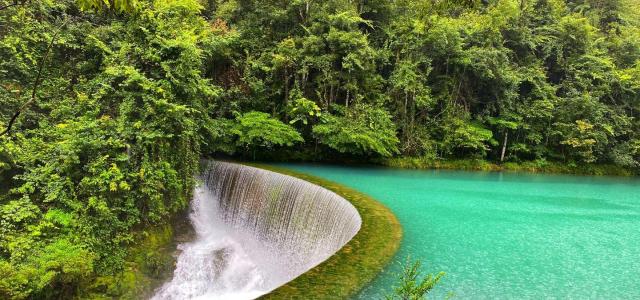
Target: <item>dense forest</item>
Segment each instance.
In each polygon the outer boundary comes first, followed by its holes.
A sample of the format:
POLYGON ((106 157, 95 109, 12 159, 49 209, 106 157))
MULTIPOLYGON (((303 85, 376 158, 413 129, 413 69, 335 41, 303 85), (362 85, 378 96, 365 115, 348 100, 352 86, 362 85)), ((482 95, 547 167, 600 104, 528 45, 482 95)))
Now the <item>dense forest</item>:
POLYGON ((201 157, 223 154, 252 158, 315 160, 333 158, 369 160, 415 157, 431 160, 480 159, 495 162, 555 162, 574 165, 603 164, 637 170, 640 164, 640 2, 636 0, 290 0, 0 0, 0 275, 0 298, 53 298, 80 294, 100 278, 121 272, 136 230, 165 223, 188 205, 201 157))

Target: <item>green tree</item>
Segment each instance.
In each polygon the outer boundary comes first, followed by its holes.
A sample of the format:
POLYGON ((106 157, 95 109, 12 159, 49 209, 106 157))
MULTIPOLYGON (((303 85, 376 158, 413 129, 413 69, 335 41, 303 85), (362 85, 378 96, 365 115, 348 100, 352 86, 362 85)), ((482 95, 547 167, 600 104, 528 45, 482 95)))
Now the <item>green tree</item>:
POLYGON ((256 148, 265 148, 270 149, 275 146, 291 146, 295 143, 304 141, 301 135, 292 127, 272 117, 266 113, 253 111, 247 113, 241 114, 236 117, 236 121, 231 129, 231 133, 238 137, 236 141, 238 146, 252 152, 254 160, 256 148))
POLYGON ((421 269, 421 261, 417 260, 412 263, 408 258, 406 262, 403 266, 402 274, 399 274, 398 283, 393 289, 393 293, 387 294, 384 299, 391 300, 395 299, 404 300, 415 300, 426 299, 429 292, 431 292, 445 274, 443 271, 437 274, 428 274, 424 275, 421 269))
POLYGON ((397 146, 398 142, 395 131, 395 126, 391 120, 390 115, 385 110, 368 105, 360 104, 349 109, 345 109, 344 113, 340 115, 329 115, 325 116, 325 122, 314 126, 313 133, 320 143, 340 152, 361 155, 371 155, 390 156, 398 152, 397 146))
POLYGON ((493 133, 478 122, 470 122, 462 118, 454 116, 447 120, 447 125, 444 126, 443 131, 444 136, 442 146, 444 153, 451 155, 469 155, 472 157, 484 157, 489 149, 489 144, 493 144, 497 143, 493 139, 493 133))
POLYGON ((500 157, 500 162, 503 162, 504 160, 507 149, 508 138, 510 130, 516 130, 519 124, 514 121, 509 121, 508 119, 496 118, 489 118, 488 120, 491 125, 497 127, 499 131, 502 131, 504 135, 500 157))

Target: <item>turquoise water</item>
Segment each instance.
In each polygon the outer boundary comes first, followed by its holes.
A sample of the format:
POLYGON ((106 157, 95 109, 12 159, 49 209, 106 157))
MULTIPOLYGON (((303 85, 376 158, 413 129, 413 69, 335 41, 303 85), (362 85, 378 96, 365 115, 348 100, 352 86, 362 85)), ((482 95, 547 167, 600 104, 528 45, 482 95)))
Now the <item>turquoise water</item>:
POLYGON ((431 272, 446 271, 446 276, 430 297, 441 300, 451 291, 456 299, 640 299, 640 180, 625 178, 444 171, 421 171, 375 168, 352 168, 329 166, 285 164, 286 167, 335 181, 371 195, 391 208, 398 217, 404 229, 404 238, 395 261, 368 287, 357 297, 361 299, 379 299, 392 286, 401 262, 408 256, 422 260, 425 270, 431 272))

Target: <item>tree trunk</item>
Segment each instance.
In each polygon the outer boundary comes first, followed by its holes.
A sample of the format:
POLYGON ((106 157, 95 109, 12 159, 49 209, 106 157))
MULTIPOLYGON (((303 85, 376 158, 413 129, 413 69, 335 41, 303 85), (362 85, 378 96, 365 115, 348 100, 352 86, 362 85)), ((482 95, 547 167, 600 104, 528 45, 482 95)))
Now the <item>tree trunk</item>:
POLYGON ((408 94, 405 90, 404 95, 405 93, 404 102, 404 106, 403 110, 405 122, 408 118, 408 108, 407 110, 408 104, 408 94))
POLYGON ((289 94, 289 90, 288 83, 289 77, 287 68, 285 68, 284 71, 283 84, 284 82, 284 99, 285 107, 288 102, 289 94))
POLYGON ((408 107, 407 109, 408 103, 408 94, 405 90, 404 94, 404 98, 403 117, 403 122, 402 126, 403 130, 403 140, 405 144, 408 140, 409 133, 408 126, 408 107))
POLYGON ((347 109, 349 106, 349 102, 350 92, 348 89, 346 95, 346 100, 345 105, 347 109))
POLYGON ((330 88, 329 99, 327 108, 329 109, 329 106, 330 108, 332 101, 333 103, 334 95, 334 87, 332 83, 330 86, 330 88))
POLYGON ((312 161, 316 162, 317 161, 318 153, 318 145, 319 141, 317 137, 315 140, 314 147, 314 156, 312 161))
MULTIPOLYGON (((34 82, 32 91, 30 99, 21 106, 17 112, 13 114, 5 130, 0 132, 0 136, 7 134, 9 135, 13 125, 22 112, 26 110, 30 105, 36 101, 37 95, 37 91, 39 86, 42 82, 42 75, 47 58, 53 47, 55 41, 57 37, 60 33, 68 21, 65 19, 54 34, 51 39, 40 62, 39 61, 38 71, 34 82)), ((18 3, 16 0, 14 3, 18 3)))
POLYGON ((501 153, 501 157, 500 162, 502 163, 504 160, 505 155, 506 151, 508 136, 508 131, 505 131, 504 140, 502 149, 501 153))

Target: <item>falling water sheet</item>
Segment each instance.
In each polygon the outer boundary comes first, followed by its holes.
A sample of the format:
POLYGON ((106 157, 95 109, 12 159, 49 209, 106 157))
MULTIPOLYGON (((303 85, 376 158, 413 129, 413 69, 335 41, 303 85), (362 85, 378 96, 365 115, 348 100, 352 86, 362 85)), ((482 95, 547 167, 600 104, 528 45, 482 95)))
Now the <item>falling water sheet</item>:
POLYGON ((152 299, 253 299, 270 291, 302 274, 329 257, 350 240, 360 228, 361 220, 356 210, 349 202, 332 192, 299 179, 264 170, 235 164, 211 161, 207 164, 191 204, 190 220, 196 232, 196 240, 178 245, 180 251, 173 278, 158 289, 152 299))

